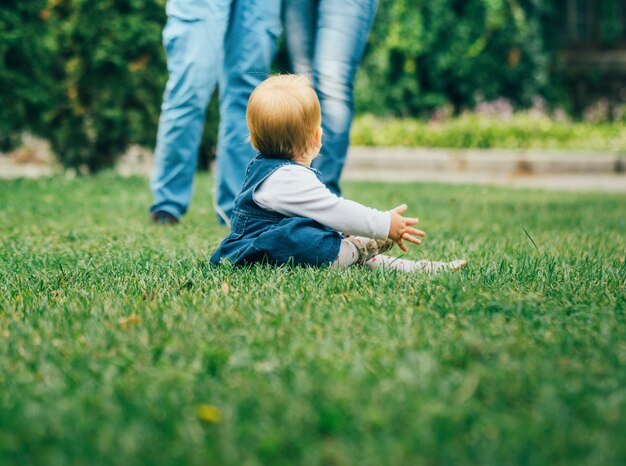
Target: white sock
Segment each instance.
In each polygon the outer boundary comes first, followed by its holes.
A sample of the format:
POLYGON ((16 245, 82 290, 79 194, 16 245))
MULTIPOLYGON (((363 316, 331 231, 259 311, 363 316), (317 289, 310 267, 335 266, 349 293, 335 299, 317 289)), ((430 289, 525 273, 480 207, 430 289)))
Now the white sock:
POLYGON ((383 269, 398 270, 407 273, 435 273, 445 271, 453 271, 464 267, 468 263, 463 260, 457 260, 450 262, 431 261, 427 260, 415 261, 392 257, 380 254, 365 262, 365 265, 372 270, 383 269))
POLYGON ((337 258, 331 265, 331 267, 341 268, 345 268, 350 266, 356 263, 359 259, 359 252, 356 246, 351 242, 344 239, 341 242, 339 253, 337 258))

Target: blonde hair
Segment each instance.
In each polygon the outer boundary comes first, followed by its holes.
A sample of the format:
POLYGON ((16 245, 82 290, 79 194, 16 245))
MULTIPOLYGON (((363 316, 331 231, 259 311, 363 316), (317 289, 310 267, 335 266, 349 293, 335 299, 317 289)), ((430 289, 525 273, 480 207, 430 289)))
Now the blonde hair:
POLYGON ((269 78, 262 82, 252 93, 248 102, 246 117, 252 145, 262 153, 279 158, 295 159, 309 152, 314 146, 315 131, 321 124, 321 112, 319 100, 308 79, 302 76, 294 75, 278 75, 269 78))

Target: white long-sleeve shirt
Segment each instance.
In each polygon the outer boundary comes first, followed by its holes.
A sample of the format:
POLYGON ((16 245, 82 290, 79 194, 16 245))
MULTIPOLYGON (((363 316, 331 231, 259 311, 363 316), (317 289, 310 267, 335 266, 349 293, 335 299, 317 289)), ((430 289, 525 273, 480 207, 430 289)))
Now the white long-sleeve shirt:
POLYGON ((377 239, 387 239, 390 227, 390 214, 337 196, 329 191, 311 170, 303 166, 290 164, 281 167, 275 171, 261 183, 253 194, 254 201, 262 208, 291 217, 296 216, 310 218, 330 228, 345 233, 377 239))

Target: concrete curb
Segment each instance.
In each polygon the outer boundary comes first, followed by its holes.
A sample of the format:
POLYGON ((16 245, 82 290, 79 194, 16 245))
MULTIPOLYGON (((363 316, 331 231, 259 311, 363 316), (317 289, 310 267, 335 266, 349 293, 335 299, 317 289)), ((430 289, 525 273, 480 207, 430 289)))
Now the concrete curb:
POLYGON ((0 155, 0 179, 29 178, 35 178, 54 175, 59 172, 52 165, 39 163, 19 163, 15 162, 9 157, 0 155))
POLYGON ((577 151, 511 150, 490 149, 486 150, 431 149, 396 147, 363 147, 355 146, 350 149, 346 166, 346 172, 356 171, 361 172, 370 171, 377 172, 396 171, 405 176, 410 172, 430 172, 523 175, 572 174, 613 174, 626 172, 626 155, 577 151))
MULTIPOLYGON (((343 178, 349 180, 392 182, 428 182, 458 184, 478 184, 566 191, 609 192, 626 193, 626 156, 619 154, 586 152, 523 150, 476 150, 364 147, 354 146, 350 150, 343 178)), ((17 178, 33 178, 63 173, 54 163, 18 163, 7 156, 0 155, 0 179, 17 178)), ((125 154, 118 164, 116 171, 123 176, 150 176, 153 156, 147 149, 134 147, 125 154)))

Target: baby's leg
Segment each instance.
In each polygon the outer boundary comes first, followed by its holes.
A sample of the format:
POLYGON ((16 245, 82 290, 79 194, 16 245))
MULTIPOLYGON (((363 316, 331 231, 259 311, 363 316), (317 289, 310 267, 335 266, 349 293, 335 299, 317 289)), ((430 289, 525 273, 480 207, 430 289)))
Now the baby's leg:
POLYGON ((364 265, 372 270, 380 269, 389 270, 396 270, 407 273, 433 273, 458 270, 466 266, 467 262, 463 260, 457 260, 449 262, 435 261, 426 260, 414 261, 392 257, 377 253, 379 249, 386 250, 392 246, 384 241, 379 241, 361 237, 349 237, 342 240, 340 250, 337 258, 331 265, 331 267, 340 268, 345 268, 357 264, 364 265))
POLYGON ((358 250, 355 244, 347 239, 343 239, 342 241, 337 259, 331 264, 331 267, 342 268, 346 268, 355 264, 359 261, 360 255, 358 250))
POLYGON ((344 268, 356 264, 363 265, 366 261, 382 252, 385 252, 393 247, 393 242, 389 240, 375 240, 363 237, 353 236, 349 236, 342 240, 340 250, 337 258, 330 266, 344 268))
POLYGON ((392 270, 396 270, 407 273, 434 273, 446 271, 453 271, 458 270, 466 266, 467 262, 463 260, 458 260, 447 262, 425 260, 415 261, 392 257, 380 254, 366 261, 364 265, 373 270, 377 269, 392 270))
POLYGON ((362 265, 368 260, 377 255, 388 251, 392 249, 395 243, 391 239, 383 240, 377 240, 359 236, 347 236, 344 240, 352 243, 357 248, 359 255, 359 260, 356 262, 360 265, 362 265))

